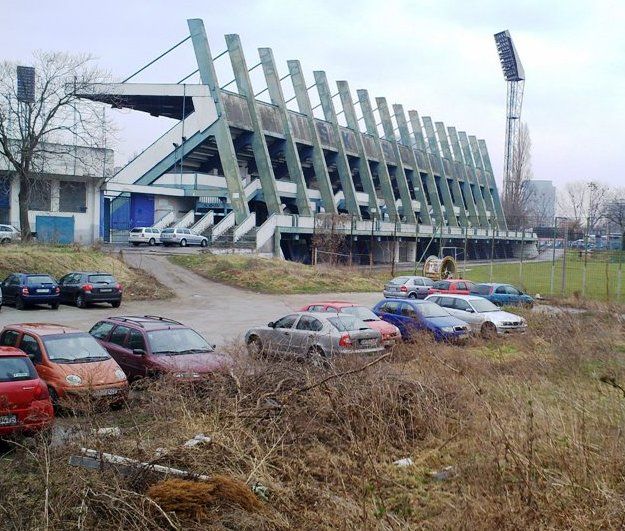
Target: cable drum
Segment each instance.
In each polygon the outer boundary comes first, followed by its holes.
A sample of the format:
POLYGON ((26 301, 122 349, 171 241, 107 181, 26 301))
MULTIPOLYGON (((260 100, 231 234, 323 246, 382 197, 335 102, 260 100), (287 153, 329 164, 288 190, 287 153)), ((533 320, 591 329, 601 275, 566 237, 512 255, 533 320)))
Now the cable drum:
POLYGON ((423 275, 433 280, 440 280, 450 278, 454 278, 457 270, 455 261, 453 257, 447 256, 440 258, 434 255, 430 255, 426 260, 423 267, 423 275))

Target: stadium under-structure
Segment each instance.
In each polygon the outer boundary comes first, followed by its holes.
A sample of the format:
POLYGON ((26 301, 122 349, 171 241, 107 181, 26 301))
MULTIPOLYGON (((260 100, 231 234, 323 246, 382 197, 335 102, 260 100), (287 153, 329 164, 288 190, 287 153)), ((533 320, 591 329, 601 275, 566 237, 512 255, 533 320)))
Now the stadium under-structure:
POLYGON ((202 20, 189 19, 189 36, 175 46, 191 41, 198 69, 178 83, 120 83, 95 85, 84 97, 111 105, 175 119, 178 123, 117 172, 104 186, 102 204, 102 237, 109 240, 134 226, 187 227, 208 235, 214 247, 244 248, 304 261, 309 261, 316 231, 329 230, 342 235, 354 258, 372 256, 375 262, 412 261, 451 247, 466 250, 467 258, 508 258, 535 250, 536 235, 508 230, 485 141, 410 110, 406 114, 401 104, 389 105, 384 97, 371 99, 367 90, 352 91, 347 81, 338 81, 334 90, 323 71, 315 71, 311 82, 298 60, 289 60, 281 76, 270 48, 259 48, 259 62, 249 67, 238 35, 225 35, 226 51, 213 57, 202 20), (214 62, 228 55, 234 75, 230 91, 218 81, 214 62), (266 86, 255 94, 249 72, 261 66, 266 86), (193 75, 199 75, 199 83, 185 82, 193 75), (285 99, 286 82, 293 97, 285 99), (269 101, 257 99, 262 92, 269 101))

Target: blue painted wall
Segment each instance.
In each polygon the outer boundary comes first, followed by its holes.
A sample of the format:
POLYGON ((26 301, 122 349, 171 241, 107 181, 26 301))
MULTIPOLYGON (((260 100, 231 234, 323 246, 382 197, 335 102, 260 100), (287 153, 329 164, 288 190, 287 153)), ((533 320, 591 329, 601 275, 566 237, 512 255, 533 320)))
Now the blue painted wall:
POLYGON ((67 244, 74 242, 74 228, 75 222, 74 217, 50 216, 36 215, 36 227, 37 239, 41 242, 67 244))

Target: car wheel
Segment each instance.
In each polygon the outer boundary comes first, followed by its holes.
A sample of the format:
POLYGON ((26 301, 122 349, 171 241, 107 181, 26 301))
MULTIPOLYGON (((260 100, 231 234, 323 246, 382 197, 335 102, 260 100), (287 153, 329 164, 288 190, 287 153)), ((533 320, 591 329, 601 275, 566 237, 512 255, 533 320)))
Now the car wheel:
POLYGON ((21 310, 20 311, 25 309, 25 304, 22 298, 21 297, 17 297, 19 298, 16 298, 15 307, 17 310, 21 310))
POLYGON ((483 323, 482 327, 481 328, 481 334, 484 339, 492 339, 497 336, 497 330, 495 325, 491 322, 486 321, 488 322, 483 323))
POLYGON ((3 238, 0 243, 4 245, 4 244, 8 244, 12 242, 11 241, 10 238, 3 238))
POLYGON ((202 248, 203 247, 207 247, 208 243, 208 240, 206 239, 202 239, 200 244, 202 248))
POLYGON ((113 301, 115 302, 111 302, 112 307, 115 308, 119 308, 121 304, 121 301, 113 301))
POLYGON ((311 364, 316 367, 327 367, 329 364, 328 357, 322 348, 317 346, 312 346, 308 351, 308 358, 311 364))
POLYGON ((83 295, 82 294, 78 294, 76 297, 75 302, 76 307, 81 309, 86 307, 86 303, 83 295))
POLYGON ((417 299, 417 294, 413 292, 411 292, 408 296, 409 299, 417 299))
POLYGON ((50 303, 50 308, 53 310, 58 310, 59 306, 59 302, 58 301, 56 302, 50 303))
POLYGON ((48 389, 49 394, 54 410, 57 411, 60 407, 60 399, 58 393, 56 392, 54 388, 49 386, 48 389))
POLYGON ((131 244, 135 247, 139 246, 139 243, 137 242, 131 242, 131 244))
POLYGON ((149 246, 155 246, 156 244, 156 240, 154 238, 150 238, 149 243, 148 241, 149 246))
POLYGON ((256 336, 251 336, 247 343, 247 347, 249 355, 254 359, 259 359, 264 357, 264 348, 262 342, 260 338, 256 336))
POLYGON ((187 245, 187 240, 183 238, 182 240, 181 238, 180 244, 179 242, 180 247, 186 247, 187 245))

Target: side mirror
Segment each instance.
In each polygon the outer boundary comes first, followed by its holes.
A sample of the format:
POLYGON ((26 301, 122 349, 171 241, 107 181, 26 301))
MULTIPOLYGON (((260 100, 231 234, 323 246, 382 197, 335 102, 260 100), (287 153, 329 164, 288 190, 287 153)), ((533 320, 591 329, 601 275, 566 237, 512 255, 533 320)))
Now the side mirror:
POLYGON ((275 328, 275 323, 273 322, 269 322, 267 326, 271 328, 275 328))
POLYGON ((475 313, 473 309, 471 308, 467 308, 464 310, 468 313, 475 313))
POLYGON ((29 359, 33 362, 34 362, 36 358, 34 354, 33 353, 29 353, 27 354, 29 359))
POLYGON ((210 346, 214 351, 216 348, 216 344, 210 344, 210 346))
POLYGON ((146 355, 146 351, 143 349, 133 349, 132 352, 135 355, 143 356, 146 355))

